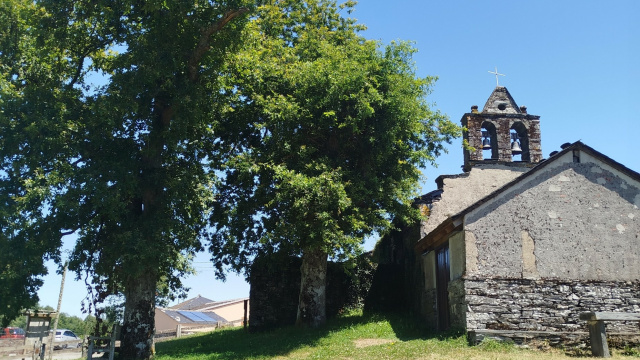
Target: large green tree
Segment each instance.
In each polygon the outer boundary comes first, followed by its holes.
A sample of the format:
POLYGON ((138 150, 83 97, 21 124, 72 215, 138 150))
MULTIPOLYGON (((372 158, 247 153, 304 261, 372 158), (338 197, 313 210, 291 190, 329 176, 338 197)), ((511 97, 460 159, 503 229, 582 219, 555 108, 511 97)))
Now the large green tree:
POLYGON ((435 78, 417 78, 412 58, 415 49, 405 42, 393 43, 383 48, 379 42, 367 40, 358 33, 364 27, 341 15, 350 12, 355 3, 350 1, 339 6, 332 0, 275 0, 259 8, 256 19, 245 29, 248 34, 244 49, 232 60, 232 85, 227 90, 236 97, 229 126, 237 126, 225 140, 234 144, 215 205, 212 224, 216 227, 211 250, 221 275, 227 266, 239 271, 248 269, 253 256, 259 253, 281 251, 302 256, 301 277, 297 323, 318 326, 325 322, 325 278, 328 258, 344 258, 356 254, 365 236, 388 229, 393 219, 415 220, 419 214, 411 207, 421 174, 419 168, 430 162, 443 150, 443 144, 458 134, 459 129, 443 115, 429 108, 426 97, 435 78))
POLYGON ((45 274, 44 259, 60 260, 61 238, 72 233, 78 238, 70 260, 70 269, 87 276, 99 301, 111 294, 125 294, 122 352, 124 358, 149 358, 153 357, 154 309, 158 297, 180 288, 180 277, 188 268, 188 258, 202 248, 220 152, 227 145, 218 138, 217 124, 229 109, 221 77, 229 57, 240 42, 241 30, 251 14, 246 0, 152 0, 148 1, 126 0, 5 0, 0 3, 0 200, 0 296, 0 313, 7 322, 22 308, 36 303, 41 274, 45 274))

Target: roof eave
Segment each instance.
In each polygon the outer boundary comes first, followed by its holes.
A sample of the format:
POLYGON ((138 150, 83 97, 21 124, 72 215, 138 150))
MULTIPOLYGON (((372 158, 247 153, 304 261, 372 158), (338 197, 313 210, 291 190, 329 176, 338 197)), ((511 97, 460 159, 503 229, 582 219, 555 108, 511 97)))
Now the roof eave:
POLYGON ((576 141, 565 148, 550 158, 537 164, 535 167, 512 180, 458 213, 448 218, 432 231, 416 243, 414 250, 419 254, 432 250, 442 245, 454 231, 461 230, 462 223, 465 215, 498 195, 525 178, 532 176, 548 166, 568 152, 575 150, 584 151, 593 157, 598 159, 633 179, 640 181, 640 174, 621 164, 585 144, 580 141, 576 141))
POLYGON ((448 218, 444 221, 435 229, 418 241, 414 247, 414 251, 418 254, 421 254, 436 249, 447 241, 451 234, 462 229, 463 217, 461 216, 454 216, 448 218))

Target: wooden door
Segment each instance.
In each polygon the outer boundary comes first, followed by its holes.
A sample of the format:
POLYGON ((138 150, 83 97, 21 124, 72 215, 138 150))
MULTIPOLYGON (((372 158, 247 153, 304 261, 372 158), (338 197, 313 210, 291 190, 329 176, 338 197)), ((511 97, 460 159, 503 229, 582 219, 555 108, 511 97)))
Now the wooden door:
POLYGON ((450 323, 448 293, 448 285, 450 278, 450 271, 449 248, 448 243, 436 251, 436 283, 438 322, 438 326, 439 330, 448 330, 450 323))

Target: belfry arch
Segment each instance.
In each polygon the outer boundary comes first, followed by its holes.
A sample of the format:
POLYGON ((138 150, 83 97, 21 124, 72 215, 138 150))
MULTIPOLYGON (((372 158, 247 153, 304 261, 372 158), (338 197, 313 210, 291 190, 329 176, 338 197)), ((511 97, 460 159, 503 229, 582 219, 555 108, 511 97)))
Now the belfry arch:
POLYGON ((470 112, 463 115, 461 123, 465 130, 463 137, 468 145, 463 151, 464 155, 464 171, 468 171, 476 165, 492 163, 514 166, 530 167, 542 160, 540 137, 540 116, 528 114, 526 106, 518 106, 505 87, 497 86, 480 112, 477 105, 472 106, 470 112))
POLYGON ((499 158, 498 147, 498 142, 496 128, 492 122, 486 121, 482 123, 480 131, 483 139, 482 144, 482 160, 496 160, 499 158), (485 146, 488 141, 490 147, 488 150, 485 146))
MULTIPOLYGON (((517 142, 519 147, 521 150, 521 161, 526 162, 530 162, 529 137, 528 130, 524 124, 520 120, 513 123, 510 129, 512 134, 516 135, 515 139, 512 138, 512 150, 513 148, 513 143, 517 142)), ((512 157, 517 154, 512 153, 512 157)))

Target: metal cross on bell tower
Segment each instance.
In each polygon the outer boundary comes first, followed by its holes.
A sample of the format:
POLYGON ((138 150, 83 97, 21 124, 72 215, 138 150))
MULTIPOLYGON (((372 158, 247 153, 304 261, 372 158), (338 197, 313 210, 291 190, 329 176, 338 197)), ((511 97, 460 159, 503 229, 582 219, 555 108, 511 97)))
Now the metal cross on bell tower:
POLYGON ((490 73, 495 75, 496 77, 496 86, 498 87, 499 85, 498 76, 507 76, 504 74, 498 73, 497 68, 498 67, 495 67, 495 71, 494 72, 490 71, 487 71, 490 73))

